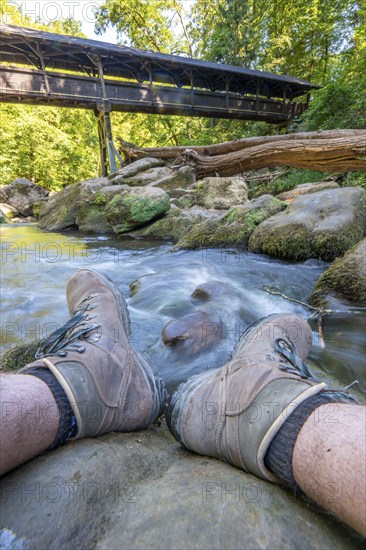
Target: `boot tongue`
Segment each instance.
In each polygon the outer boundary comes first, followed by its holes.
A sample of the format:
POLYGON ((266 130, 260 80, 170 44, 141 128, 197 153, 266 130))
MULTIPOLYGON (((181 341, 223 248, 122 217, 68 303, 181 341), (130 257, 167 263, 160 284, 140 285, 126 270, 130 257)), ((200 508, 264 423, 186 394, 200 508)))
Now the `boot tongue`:
POLYGON ((313 381, 318 381, 317 377, 314 375, 310 369, 302 360, 296 353, 295 347, 290 339, 279 338, 274 341, 274 348, 277 353, 281 356, 282 360, 279 367, 281 370, 300 376, 301 378, 315 380, 313 381))

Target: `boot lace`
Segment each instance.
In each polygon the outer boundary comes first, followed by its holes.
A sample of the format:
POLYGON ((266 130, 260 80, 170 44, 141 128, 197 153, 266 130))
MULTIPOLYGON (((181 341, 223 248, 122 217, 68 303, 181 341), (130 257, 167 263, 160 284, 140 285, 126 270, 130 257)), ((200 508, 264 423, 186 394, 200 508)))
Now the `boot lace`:
POLYGON ((87 340, 91 333, 102 325, 89 322, 96 317, 87 313, 99 304, 93 305, 89 302, 99 294, 91 294, 81 302, 77 308, 73 312, 73 316, 62 326, 45 339, 40 342, 40 345, 35 354, 35 358, 38 359, 54 355, 65 357, 69 351, 75 351, 82 354, 86 349, 85 345, 76 342, 78 341, 87 340))
POLYGON ((280 369, 284 371, 292 374, 297 375, 304 379, 310 379, 318 382, 317 378, 310 369, 302 360, 296 353, 295 347, 292 341, 287 336, 287 339, 281 338, 276 339, 274 343, 274 347, 277 353, 281 356, 280 365, 280 369))

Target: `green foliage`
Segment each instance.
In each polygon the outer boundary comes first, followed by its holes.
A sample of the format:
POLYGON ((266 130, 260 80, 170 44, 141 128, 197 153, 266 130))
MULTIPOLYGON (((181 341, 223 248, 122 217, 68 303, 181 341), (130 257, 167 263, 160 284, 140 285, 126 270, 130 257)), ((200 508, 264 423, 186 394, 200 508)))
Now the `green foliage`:
POLYGON ((254 198, 266 193, 276 195, 286 191, 290 191, 299 185, 306 183, 315 183, 324 180, 327 175, 327 173, 304 169, 293 169, 282 175, 280 175, 272 180, 272 182, 268 183, 259 184, 252 187, 249 192, 250 198, 254 198))

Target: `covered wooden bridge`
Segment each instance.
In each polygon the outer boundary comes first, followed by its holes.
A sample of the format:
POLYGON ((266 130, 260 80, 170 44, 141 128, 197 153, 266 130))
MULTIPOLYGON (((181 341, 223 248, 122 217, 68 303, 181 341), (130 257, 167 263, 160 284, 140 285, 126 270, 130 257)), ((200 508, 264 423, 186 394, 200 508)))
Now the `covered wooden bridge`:
POLYGON ((113 144, 110 111, 132 112, 266 121, 270 123, 286 123, 303 112, 304 103, 297 103, 296 99, 307 94, 318 86, 299 79, 232 66, 142 50, 3 24, 0 29, 0 100, 6 102, 93 109, 98 119, 103 175, 116 170, 116 159, 118 154, 113 144))

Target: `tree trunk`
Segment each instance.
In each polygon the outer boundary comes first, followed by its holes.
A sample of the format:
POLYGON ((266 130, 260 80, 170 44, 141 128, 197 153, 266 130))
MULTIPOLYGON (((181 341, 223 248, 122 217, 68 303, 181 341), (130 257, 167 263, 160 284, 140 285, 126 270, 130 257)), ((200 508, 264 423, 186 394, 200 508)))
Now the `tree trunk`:
MULTIPOLYGON (((257 141, 256 145, 222 155, 208 156, 201 155, 193 148, 186 150, 177 161, 180 165, 188 164, 194 168, 198 178, 209 176, 231 176, 242 172, 246 170, 278 166, 285 166, 332 172, 342 172, 355 170, 366 171, 366 131, 337 131, 344 137, 330 137, 326 139, 317 137, 303 139, 304 134, 293 134, 290 139, 279 139, 269 142, 257 141)), ((290 136, 278 136, 284 138, 290 136)))
POLYGON ((119 153, 124 155, 126 161, 130 162, 139 158, 152 157, 169 160, 174 159, 184 154, 187 149, 195 152, 199 155, 208 156, 224 155, 256 146, 281 142, 290 142, 300 140, 328 140, 338 138, 345 138, 349 136, 352 138, 357 138, 365 140, 366 134, 365 130, 331 130, 333 131, 298 133, 291 134, 245 138, 213 145, 192 147, 182 146, 178 146, 155 148, 140 148, 134 144, 126 142, 120 137, 117 138, 120 143, 119 153))

